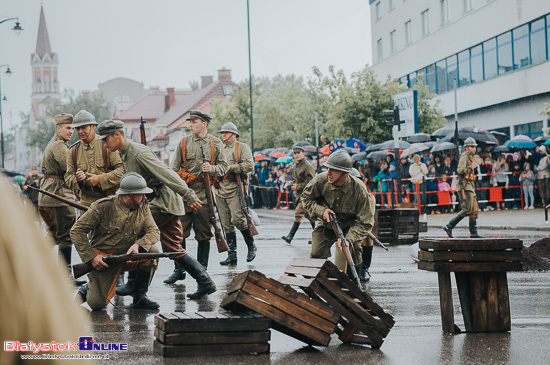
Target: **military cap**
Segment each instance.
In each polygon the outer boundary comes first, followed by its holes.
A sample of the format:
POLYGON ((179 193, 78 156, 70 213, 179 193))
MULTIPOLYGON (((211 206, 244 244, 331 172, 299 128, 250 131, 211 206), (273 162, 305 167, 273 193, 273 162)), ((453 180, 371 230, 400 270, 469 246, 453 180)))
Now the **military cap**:
POLYGON ((205 122, 210 123, 212 119, 211 115, 208 113, 203 111, 197 110, 190 110, 190 114, 187 120, 190 120, 194 118, 198 118, 205 122))
POLYGON ((344 150, 340 150, 331 154, 327 160, 324 165, 328 168, 345 172, 350 173, 352 168, 353 163, 350 156, 348 152, 344 150))
POLYGON ((135 172, 130 172, 123 175, 120 182, 120 186, 116 193, 117 195, 122 194, 148 194, 153 192, 153 190, 147 186, 145 179, 139 174, 135 172))
POLYGON ((469 146, 477 146, 477 144, 473 137, 469 137, 465 140, 464 147, 469 146))
POLYGON ((83 126, 88 125, 95 125, 99 124, 96 121, 94 116, 90 113, 84 110, 80 110, 74 117, 73 122, 73 126, 74 128, 83 126))
POLYGON ((235 135, 239 136, 239 133, 237 127, 234 123, 230 122, 226 122, 221 128, 219 132, 220 133, 227 132, 237 134, 235 135))
POLYGON ((34 165, 31 167, 31 170, 38 170, 38 166, 34 165))
POLYGON ((303 150, 301 151, 305 152, 305 148, 303 146, 295 144, 295 145, 292 146, 292 149, 295 150, 303 150))
POLYGON ((102 122, 101 122, 97 128, 97 132, 99 135, 99 139, 103 139, 107 137, 109 135, 117 131, 119 131, 123 132, 124 130, 124 124, 122 121, 118 120, 106 120, 102 122))
POLYGON ((62 114, 55 115, 54 118, 56 125, 67 124, 72 124, 73 122, 73 116, 72 114, 64 113, 60 113, 62 114))

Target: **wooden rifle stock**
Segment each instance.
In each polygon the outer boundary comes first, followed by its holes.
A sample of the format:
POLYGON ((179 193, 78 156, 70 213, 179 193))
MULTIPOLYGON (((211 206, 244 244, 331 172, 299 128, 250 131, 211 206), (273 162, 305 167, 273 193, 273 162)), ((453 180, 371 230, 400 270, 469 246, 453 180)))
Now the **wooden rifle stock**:
MULTIPOLYGON (((241 210, 246 219, 248 229, 251 236, 255 236, 259 234, 258 230, 257 230, 249 213, 248 208, 244 194, 244 189, 242 177, 244 174, 241 166, 241 174, 236 174, 236 182, 238 190, 239 199, 241 207, 241 210)), ((233 154, 235 162, 236 161, 235 154, 233 154)))
POLYGON ((143 118, 144 117, 139 117, 141 118, 140 123, 140 128, 139 126, 140 131, 141 143, 143 145, 147 145, 145 130, 145 128, 144 126, 146 122, 143 118))
MULTIPOLYGON (((215 213, 214 199, 212 193, 210 181, 210 174, 203 172, 203 182, 205 189, 209 211, 209 218, 212 225, 214 229, 214 233, 217 246, 218 252, 225 252, 229 250, 229 248, 219 225, 218 224, 215 213)), ((208 160, 206 160, 202 146, 201 147, 201 151, 203 163, 208 162, 208 160)))
MULTIPOLYGON (((112 256, 103 256, 103 261, 108 265, 112 264, 123 263, 129 261, 134 261, 167 257, 175 256, 184 254, 182 252, 171 252, 167 253, 135 253, 112 256)), ((90 261, 89 262, 72 265, 73 271, 73 275, 75 279, 95 270, 90 261)))
POLYGON ((27 186, 27 187, 35 190, 41 193, 51 197, 55 199, 71 206, 75 208, 79 209, 83 211, 86 211, 90 208, 88 207, 71 200, 58 195, 54 193, 49 192, 39 188, 34 187, 30 185, 27 186))

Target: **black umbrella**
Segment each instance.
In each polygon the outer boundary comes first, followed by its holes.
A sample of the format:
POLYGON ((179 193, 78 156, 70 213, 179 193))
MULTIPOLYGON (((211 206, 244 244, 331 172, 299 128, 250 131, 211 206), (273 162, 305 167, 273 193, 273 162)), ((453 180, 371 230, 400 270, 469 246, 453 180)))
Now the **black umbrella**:
MULTIPOLYGON (((389 149, 394 149, 394 140, 390 140, 380 144, 380 149, 384 150, 389 149)), ((411 146, 411 144, 405 141, 399 140, 398 143, 399 145, 399 149, 405 149, 411 146)))
POLYGON ((360 150, 355 148, 349 147, 345 147, 337 150, 343 150, 347 151, 350 155, 352 155, 356 154, 360 152, 360 150))
POLYGON ((539 145, 547 141, 550 137, 550 136, 546 135, 542 135, 544 136, 539 136, 534 139, 534 143, 535 142, 539 145))
POLYGON ((275 149, 274 148, 274 152, 280 152, 285 153, 285 154, 289 152, 289 149, 285 147, 280 147, 275 149))
POLYGON ((493 152, 498 153, 506 153, 510 151, 509 147, 505 146, 500 146, 496 147, 493 151, 493 152))
POLYGON ((455 133, 454 132, 455 129, 451 127, 443 127, 438 129, 431 134, 432 137, 441 138, 445 137, 451 133, 455 133))
POLYGON ((448 150, 452 150, 456 148, 456 145, 450 142, 442 142, 433 146, 430 152, 435 152, 448 150))
POLYGON ((370 152, 366 157, 369 159, 383 159, 388 155, 394 155, 394 153, 386 151, 372 151, 374 152, 370 152))
POLYGON ((408 137, 407 141, 410 143, 421 143, 426 142, 431 140, 431 136, 429 134, 425 133, 417 133, 408 137))
POLYGON ((382 149, 380 146, 382 144, 375 144, 371 145, 366 148, 366 152, 378 151, 382 149))
POLYGON ((489 132, 494 135, 498 140, 499 141, 499 145, 503 145, 509 138, 505 133, 494 131, 489 132))
MULTIPOLYGON (((474 139, 475 141, 488 144, 494 144, 498 143, 498 139, 491 133, 481 129, 473 128, 461 128, 458 132, 458 138, 463 141, 470 137, 474 139)), ((447 137, 454 141, 454 132, 448 135, 447 137)))
POLYGON ((301 141, 296 143, 294 144, 298 146, 302 146, 313 145, 309 142, 305 141, 301 141))
POLYGON ((360 152, 358 153, 353 155, 352 158, 353 161, 360 161, 366 159, 367 153, 365 152, 360 152))
POLYGON ((437 144, 439 143, 435 141, 428 141, 423 143, 421 143, 431 148, 432 147, 433 147, 437 144))

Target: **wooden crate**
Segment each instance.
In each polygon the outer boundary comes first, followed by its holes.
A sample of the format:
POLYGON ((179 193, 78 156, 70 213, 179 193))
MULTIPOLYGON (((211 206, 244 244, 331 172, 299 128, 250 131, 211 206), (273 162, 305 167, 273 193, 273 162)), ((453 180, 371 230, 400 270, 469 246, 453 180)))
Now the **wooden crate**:
POLYGON ((467 332, 502 332, 511 330, 509 298, 506 271, 522 271, 522 241, 517 239, 497 239, 434 238, 419 240, 419 269, 438 272, 438 278, 442 324, 443 331, 454 333, 462 332, 454 322, 453 300, 452 296, 450 272, 455 272, 455 277, 464 320, 464 325, 467 332))
POLYGON ((312 298, 329 305, 341 316, 336 332, 341 340, 346 343, 354 343, 367 344, 374 348, 379 348, 395 323, 393 317, 387 313, 364 292, 329 260, 317 259, 294 259, 286 269, 284 275, 278 280, 282 283, 299 287, 312 298))
POLYGON ((245 313, 238 315, 230 313, 201 312, 163 313, 156 315, 154 320, 155 324, 154 333, 155 337, 154 346, 155 352, 166 357, 179 357, 213 355, 239 355, 269 353, 270 347, 269 342, 271 333, 269 329, 270 323, 269 319, 256 313, 245 313))
POLYGON ((417 242, 418 240, 420 228, 418 209, 412 208, 392 208, 390 209, 377 209, 375 213, 375 227, 373 227, 373 232, 379 239, 382 243, 397 244, 412 244, 417 242))
POLYGON ((328 346, 331 335, 335 330, 340 316, 333 309, 326 305, 313 300, 303 294, 299 293, 290 287, 267 277, 261 273, 253 270, 248 270, 235 277, 230 285, 226 296, 222 301, 220 306, 233 312, 239 312, 243 310, 252 310, 271 319, 272 328, 311 345, 328 346))

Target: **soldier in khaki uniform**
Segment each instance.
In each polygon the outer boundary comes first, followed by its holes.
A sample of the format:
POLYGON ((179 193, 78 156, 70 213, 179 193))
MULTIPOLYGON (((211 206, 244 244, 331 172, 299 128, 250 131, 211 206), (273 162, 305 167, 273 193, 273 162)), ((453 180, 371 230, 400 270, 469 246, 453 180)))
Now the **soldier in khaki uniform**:
POLYGON ((477 231, 477 225, 478 207, 475 189, 475 184, 476 176, 474 173, 477 167, 477 164, 474 158, 476 151, 477 143, 472 137, 468 137, 465 141, 464 146, 464 151, 460 157, 457 168, 457 172, 459 180, 457 186, 457 191, 460 198, 461 210, 443 229, 452 239, 452 229, 464 218, 469 215, 469 224, 470 238, 481 238, 477 231))
MULTIPOLYGON (((226 260, 220 262, 221 265, 237 265, 237 239, 235 231, 235 227, 240 231, 248 247, 247 262, 251 262, 256 256, 257 249, 254 243, 254 239, 249 230, 247 224, 246 219, 242 211, 236 179, 235 175, 241 175, 241 181, 245 181, 247 175, 254 171, 254 161, 250 147, 246 144, 235 140, 239 135, 237 127, 234 123, 228 122, 222 126, 220 131, 224 145, 224 154, 229 164, 226 175, 220 181, 219 186, 216 190, 216 200, 221 222, 226 235, 229 249, 228 256, 226 260)), ((242 188, 245 189, 244 182, 242 188)))
MULTIPOLYGON (((62 113, 53 117, 56 123, 56 130, 55 134, 48 144, 44 152, 42 163, 42 172, 44 177, 41 183, 41 189, 48 191, 69 199, 74 199, 74 193, 65 185, 64 178, 66 170, 66 159, 68 142, 74 132, 72 127, 73 117, 71 114, 62 113)), ((59 248, 59 258, 63 258, 70 270, 71 261, 72 245, 70 234, 70 230, 76 220, 76 216, 74 208, 70 207, 66 204, 44 194, 39 194, 38 200, 39 212, 46 223, 59 248)), ((85 281, 78 280, 74 282, 78 285, 82 285, 85 281)))
POLYGON ((212 225, 209 218, 209 209, 207 205, 206 194, 203 182, 203 173, 209 173, 213 177, 221 177, 225 175, 227 170, 227 161, 223 151, 224 147, 222 141, 208 133, 207 127, 212 118, 208 113, 197 110, 191 110, 189 118, 191 135, 184 137, 177 146, 171 168, 178 173, 195 193, 205 204, 201 209, 194 211, 188 207, 185 208, 185 214, 181 219, 183 227, 183 242, 185 246, 185 239, 190 236, 191 227, 195 233, 195 238, 198 242, 197 257, 198 261, 207 269, 210 249, 210 240, 212 236, 212 225), (203 162, 202 152, 205 156, 207 162, 203 162))
POLYGON ((315 176, 315 168, 305 159, 305 150, 303 146, 294 145, 293 147, 295 164, 293 172, 293 182, 292 189, 296 194, 295 220, 288 235, 281 238, 290 244, 295 234, 299 227, 304 216, 310 221, 312 228, 315 228, 315 221, 312 220, 304 208, 300 198, 303 191, 307 185, 315 176))
POLYGON ((138 173, 129 173, 124 175, 115 196, 108 197, 97 201, 91 205, 89 210, 80 217, 71 230, 71 236, 83 263, 91 262, 95 270, 88 275, 90 281, 78 290, 83 300, 87 302, 92 310, 103 310, 115 293, 116 279, 122 271, 136 270, 137 274, 133 288, 133 302, 136 308, 158 309, 159 304, 147 298, 148 285, 157 267, 157 260, 144 260, 108 265, 103 260, 103 256, 145 252, 156 253, 160 251, 153 245, 160 239, 160 232, 153 219, 148 204, 143 204, 146 200, 145 194, 151 193, 152 189, 148 188, 144 179, 138 173))
MULTIPOLYGON (((175 260, 175 272, 163 282, 170 284, 186 278, 185 270, 197 281, 198 287, 197 291, 186 295, 191 299, 198 299, 216 291, 216 287, 202 265, 182 248, 182 228, 179 216, 184 215, 184 201, 191 211, 201 209, 202 202, 178 175, 159 160, 157 156, 146 146, 127 140, 124 134, 124 122, 109 120, 101 123, 98 128, 98 132, 105 145, 112 151, 119 151, 126 171, 138 173, 145 178, 147 184, 153 191, 148 197, 151 214, 160 231, 160 241, 164 252, 181 252, 184 256, 175 260)), ((116 291, 120 295, 129 295, 132 291, 135 278, 131 272, 126 286, 116 291)))
MULTIPOLYGON (((372 229, 374 221, 374 211, 369 201, 369 195, 362 182, 348 175, 352 167, 352 159, 346 151, 333 153, 324 165, 329 168, 326 173, 319 174, 307 185, 302 194, 301 198, 305 208, 313 219, 323 219, 316 226, 312 235, 312 247, 310 257, 326 259, 331 256, 331 247, 336 242, 338 247, 342 248, 340 240, 333 231, 329 222, 329 213, 336 214, 347 241, 353 249, 354 259, 357 266, 361 261, 361 243, 372 229), (323 206, 320 201, 324 200, 330 209, 323 206)), ((339 269, 344 270, 345 264, 337 262, 339 269)))
POLYGON ((95 201, 115 193, 117 187, 124 172, 123 165, 118 151, 111 152, 104 146, 95 133, 97 123, 94 116, 85 110, 81 110, 75 115, 73 127, 76 131, 80 139, 70 147, 67 156, 67 171, 64 178, 67 185, 75 192, 80 191, 80 199, 83 205, 89 206, 95 201))

